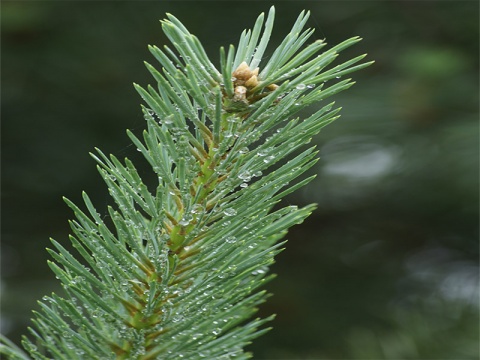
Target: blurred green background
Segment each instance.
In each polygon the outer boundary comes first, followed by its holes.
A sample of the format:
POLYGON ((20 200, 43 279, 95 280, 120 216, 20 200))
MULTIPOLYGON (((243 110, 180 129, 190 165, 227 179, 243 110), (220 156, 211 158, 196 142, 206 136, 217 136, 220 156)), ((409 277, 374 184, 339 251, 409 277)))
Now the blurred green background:
MULTIPOLYGON (((334 99, 343 108, 342 117, 316 137, 321 159, 314 170, 318 178, 286 201, 301 205, 316 201, 320 208, 305 223, 290 230, 287 250, 280 255, 273 270, 280 276, 267 287, 274 295, 259 311, 264 315, 278 313, 273 330, 250 346, 257 359, 478 359, 479 318, 478 247, 478 125, 479 33, 477 1, 290 1, 276 3, 277 17, 271 46, 279 43, 303 8, 313 12, 307 26, 317 28, 314 37, 334 44, 357 34, 365 39, 342 56, 343 60, 365 52, 377 63, 353 76, 358 84, 334 99)), ((125 134, 126 127, 138 131, 144 127, 139 98, 131 83, 153 83, 142 62, 155 62, 147 50, 147 44, 166 44, 159 22, 166 12, 174 13, 202 41, 212 59, 218 64, 218 46, 236 43, 241 30, 252 26, 259 12, 268 10, 272 3, 264 1, 51 2, 3 1, 1 14, 2 38, 2 332, 18 342, 40 297, 58 288, 46 264, 49 237, 67 243, 69 211, 60 197, 65 196, 80 204, 82 189, 88 192, 101 213, 110 199, 88 153, 95 146, 121 157, 138 157, 125 134)))

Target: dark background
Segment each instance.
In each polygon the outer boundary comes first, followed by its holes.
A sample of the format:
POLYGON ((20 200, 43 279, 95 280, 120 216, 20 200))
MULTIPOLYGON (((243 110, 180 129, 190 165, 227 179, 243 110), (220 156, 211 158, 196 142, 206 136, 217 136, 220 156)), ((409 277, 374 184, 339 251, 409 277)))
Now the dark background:
MULTIPOLYGON (((271 332, 255 341, 251 348, 257 359, 478 359, 478 68, 478 1, 276 1, 277 18, 271 45, 279 44, 302 9, 312 10, 308 26, 316 28, 314 39, 325 38, 332 45, 357 34, 365 39, 342 55, 344 60, 365 52, 377 63, 355 75, 356 86, 334 98, 343 109, 342 118, 325 128, 315 140, 321 151, 316 180, 286 200, 297 205, 317 202, 320 208, 303 224, 291 230, 286 251, 279 255, 273 270, 280 276, 267 287, 274 295, 261 309, 261 314, 278 313, 271 332)), ((79 204, 81 191, 86 190, 102 213, 109 201, 106 189, 88 153, 96 146, 119 157, 137 157, 125 133, 126 128, 138 131, 144 127, 139 98, 131 83, 153 83, 142 61, 156 62, 147 50, 147 44, 166 44, 159 22, 166 12, 174 13, 202 42, 217 65, 219 46, 237 42, 241 30, 252 27, 260 11, 268 11, 271 1, 193 2, 52 2, 2 1, 2 45, 2 332, 16 341, 25 330, 37 299, 58 287, 46 264, 49 237, 67 243, 68 220, 72 215, 60 197, 66 196, 79 204)))

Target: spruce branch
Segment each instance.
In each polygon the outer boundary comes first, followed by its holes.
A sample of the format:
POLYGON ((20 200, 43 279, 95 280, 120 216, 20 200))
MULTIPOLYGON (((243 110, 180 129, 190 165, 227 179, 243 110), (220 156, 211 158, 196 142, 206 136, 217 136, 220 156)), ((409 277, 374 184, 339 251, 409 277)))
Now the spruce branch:
MULTIPOLYGON (((53 240, 49 265, 64 287, 65 295, 45 296, 40 303, 41 310, 35 313, 29 338, 24 336, 23 345, 33 359, 223 359, 252 357, 243 348, 268 329, 261 327, 274 317, 250 319, 268 294, 260 288, 273 277, 267 271, 285 243, 282 239, 290 227, 303 221, 314 209, 314 204, 304 207, 288 206, 272 210, 283 197, 308 183, 313 177, 296 180, 317 162, 315 146, 304 147, 323 127, 338 118, 339 109, 333 109, 333 102, 322 107, 303 120, 298 117, 300 111, 354 85, 351 80, 332 80, 372 64, 361 62, 363 55, 326 70, 341 51, 358 42, 359 38, 350 39, 322 53, 318 53, 326 44, 320 40, 304 46, 314 30, 302 30, 309 16, 309 12, 302 12, 288 34, 264 64, 263 58, 273 29, 274 11, 272 6, 266 20, 261 13, 252 29, 242 33, 237 47, 220 48, 220 71, 213 65, 199 41, 171 13, 161 22, 163 30, 175 49, 149 46, 151 52, 160 65, 160 71, 146 62, 147 69, 158 83, 156 87, 134 85, 146 104, 141 106, 147 126, 140 137, 127 130, 128 136, 148 162, 157 181, 155 188, 148 188, 130 159, 122 161, 97 149, 92 155, 116 205, 108 207, 109 223, 98 213, 87 194, 83 194, 85 210, 65 199, 77 219, 70 222, 73 235, 69 238, 78 253, 75 258, 61 243, 53 240)), ((14 358, 30 358, 5 339, 0 351, 14 358)))

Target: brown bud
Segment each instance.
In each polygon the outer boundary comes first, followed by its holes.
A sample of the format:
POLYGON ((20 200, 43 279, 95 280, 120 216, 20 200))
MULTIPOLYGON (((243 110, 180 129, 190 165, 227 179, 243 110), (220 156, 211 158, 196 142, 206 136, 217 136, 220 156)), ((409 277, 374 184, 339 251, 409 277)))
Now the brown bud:
POLYGON ((246 62, 242 62, 233 73, 232 76, 236 78, 237 80, 241 80, 245 81, 249 79, 252 75, 252 72, 246 62))
POLYGON ((277 89, 279 86, 275 84, 271 84, 266 87, 269 91, 273 91, 277 89))
POLYGON ((256 75, 252 75, 245 83, 245 86, 251 88, 256 87, 254 86, 258 85, 258 80, 256 75))
POLYGON ((246 101, 246 95, 247 91, 246 87, 242 86, 236 86, 234 90, 234 101, 246 101))

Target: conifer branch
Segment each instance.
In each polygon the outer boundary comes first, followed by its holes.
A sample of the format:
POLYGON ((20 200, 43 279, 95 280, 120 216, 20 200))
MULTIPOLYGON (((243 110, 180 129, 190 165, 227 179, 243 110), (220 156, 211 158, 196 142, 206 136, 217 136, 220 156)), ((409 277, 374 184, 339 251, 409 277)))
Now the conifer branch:
MULTIPOLYGON (((135 87, 146 104, 142 108, 147 125, 141 136, 126 132, 150 165, 157 181, 155 188, 148 188, 129 159, 122 161, 97 149, 92 155, 115 203, 107 209, 112 224, 106 224, 87 195, 83 194, 85 210, 65 199, 77 219, 70 222, 73 235, 69 238, 78 253, 75 258, 60 242, 52 240, 53 248, 48 250, 53 259, 49 265, 66 290, 63 297, 53 294, 42 299, 40 311, 35 313, 29 339, 24 337, 23 345, 33 359, 209 359, 248 358, 252 355, 244 351, 245 346, 269 329, 261 327, 273 317, 250 319, 268 295, 261 287, 273 277, 267 271, 285 242, 280 242, 290 227, 302 222, 316 206, 272 208, 286 195, 308 183, 313 177, 296 180, 317 162, 315 146, 304 147, 321 128, 338 118, 339 109, 333 109, 333 103, 323 106, 304 120, 297 117, 300 111, 353 85, 350 79, 338 81, 334 79, 365 67, 372 63, 359 63, 363 55, 326 70, 342 50, 358 42, 360 38, 352 38, 322 53, 323 40, 304 46, 314 30, 302 30, 309 16, 309 12, 302 12, 287 36, 265 63, 263 58, 273 29, 274 11, 272 6, 265 21, 263 13, 258 18, 253 29, 242 33, 237 48, 220 49, 220 70, 208 58, 200 42, 170 13, 161 26, 176 50, 149 46, 150 51, 160 64, 160 70, 145 62, 146 67, 157 82, 157 86, 135 87)), ((30 358, 4 339, 0 351, 16 359, 30 358)))

